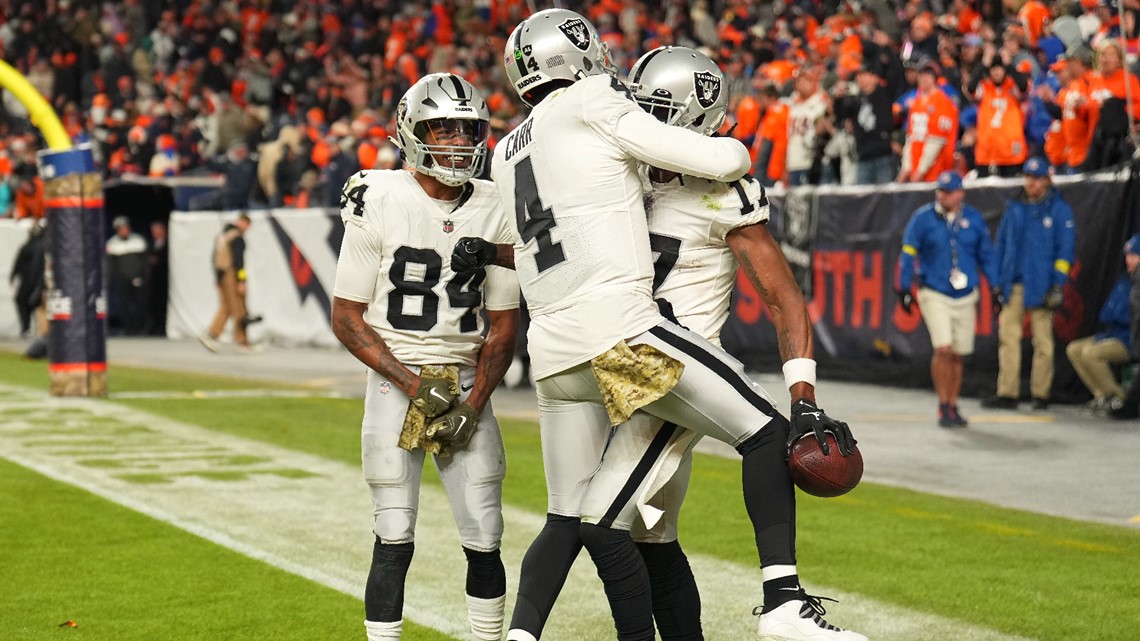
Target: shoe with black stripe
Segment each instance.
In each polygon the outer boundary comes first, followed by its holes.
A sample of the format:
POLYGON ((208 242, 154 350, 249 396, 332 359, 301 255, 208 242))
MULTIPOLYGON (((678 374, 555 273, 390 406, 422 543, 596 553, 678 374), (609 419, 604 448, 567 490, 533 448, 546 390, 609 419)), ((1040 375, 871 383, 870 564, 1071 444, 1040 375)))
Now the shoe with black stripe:
POLYGON ((841 629, 828 623, 822 617, 827 612, 820 601, 825 600, 834 601, 834 599, 809 595, 801 589, 796 598, 766 612, 759 612, 758 635, 759 641, 868 641, 867 636, 851 631, 841 629))

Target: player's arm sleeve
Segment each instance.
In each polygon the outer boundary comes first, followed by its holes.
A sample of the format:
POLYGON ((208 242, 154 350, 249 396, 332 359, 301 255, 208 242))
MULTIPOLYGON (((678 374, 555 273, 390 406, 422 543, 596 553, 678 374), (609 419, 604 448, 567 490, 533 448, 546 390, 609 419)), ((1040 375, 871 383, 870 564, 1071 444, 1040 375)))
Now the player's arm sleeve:
POLYGON ((728 182, 739 179, 750 170, 751 160, 747 148, 739 141, 730 137, 709 137, 678 127, 664 124, 649 114, 638 109, 628 111, 618 117, 613 132, 617 145, 634 157, 651 166, 688 175, 728 182))
POLYGON ((519 308, 520 290, 518 280, 515 272, 506 268, 495 266, 486 267, 487 278, 484 287, 484 307, 490 311, 499 311, 519 308))
POLYGON ((345 217, 345 233, 342 241, 334 285, 334 296, 348 300, 364 303, 371 303, 375 290, 382 259, 381 245, 377 230, 361 216, 345 217))
MULTIPOLYGON (((516 272, 505 267, 492 265, 487 267, 487 278, 484 288, 484 307, 489 311, 499 311, 519 308, 520 294, 520 288, 516 272)), ((504 208, 500 216, 500 223, 496 231, 496 236, 490 240, 498 246, 513 253, 516 233, 504 208)))
POLYGON ((711 236, 725 242, 729 233, 736 229, 752 225, 767 223, 770 217, 770 204, 765 189, 755 177, 747 175, 741 179, 728 184, 728 188, 721 198, 721 205, 714 213, 715 217, 712 222, 711 236))

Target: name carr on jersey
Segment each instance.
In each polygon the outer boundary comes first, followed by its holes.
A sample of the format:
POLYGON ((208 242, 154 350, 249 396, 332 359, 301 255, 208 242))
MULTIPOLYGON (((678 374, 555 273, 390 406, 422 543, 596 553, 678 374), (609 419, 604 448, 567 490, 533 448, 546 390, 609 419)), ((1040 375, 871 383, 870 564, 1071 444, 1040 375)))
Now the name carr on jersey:
POLYGON ((528 119, 514 132, 510 134, 506 149, 505 159, 509 160, 517 153, 532 142, 531 132, 533 124, 533 120, 528 119))

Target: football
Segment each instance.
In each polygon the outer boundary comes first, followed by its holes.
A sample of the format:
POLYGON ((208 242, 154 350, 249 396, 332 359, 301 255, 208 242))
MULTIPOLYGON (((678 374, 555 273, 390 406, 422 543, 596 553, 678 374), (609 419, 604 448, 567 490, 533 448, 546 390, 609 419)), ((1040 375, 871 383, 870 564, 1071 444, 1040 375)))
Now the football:
POLYGON ((793 446, 788 460, 789 470, 793 481, 800 489, 809 494, 820 497, 836 497, 847 493, 859 483, 863 473, 863 460, 857 445, 851 454, 847 456, 841 455, 835 438, 831 433, 826 436, 829 448, 829 454, 825 456, 816 437, 809 435, 799 439, 793 446))

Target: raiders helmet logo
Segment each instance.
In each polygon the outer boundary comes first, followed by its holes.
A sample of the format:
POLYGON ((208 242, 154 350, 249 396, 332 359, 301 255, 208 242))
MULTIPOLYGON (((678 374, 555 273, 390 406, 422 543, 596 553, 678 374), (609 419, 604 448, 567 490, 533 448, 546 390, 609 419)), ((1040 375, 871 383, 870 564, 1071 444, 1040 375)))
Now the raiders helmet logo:
POLYGON ((578 49, 584 52, 588 50, 590 42, 587 26, 583 19, 579 18, 574 18, 563 23, 558 27, 573 45, 578 49))
POLYGON ((721 78, 714 74, 706 71, 694 72, 694 83, 696 90, 696 97, 700 106, 705 109, 711 108, 715 104, 719 97, 721 92, 721 78))

